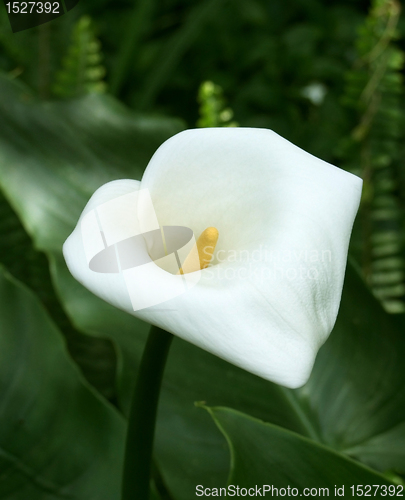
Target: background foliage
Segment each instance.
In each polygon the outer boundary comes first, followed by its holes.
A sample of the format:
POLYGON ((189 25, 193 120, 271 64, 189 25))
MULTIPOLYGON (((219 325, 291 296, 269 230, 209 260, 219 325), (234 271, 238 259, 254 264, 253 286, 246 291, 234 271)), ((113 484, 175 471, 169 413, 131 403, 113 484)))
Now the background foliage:
POLYGON ((340 314, 330 339, 319 353, 311 379, 301 390, 289 390, 262 380, 177 339, 171 351, 160 402, 151 495, 155 499, 190 500, 198 483, 207 486, 270 484, 308 487, 360 484, 401 484, 405 477, 405 370, 403 366, 405 291, 404 220, 405 199, 403 74, 405 25, 397 0, 354 1, 298 0, 208 0, 193 2, 186 0, 83 0, 69 13, 48 24, 12 35, 4 7, 0 7, 0 278, 0 497, 9 500, 94 499, 118 500, 126 417, 132 386, 149 326, 95 298, 69 275, 60 250, 90 195, 103 183, 120 177, 140 178, 153 152, 164 140, 184 128, 198 126, 250 126, 271 128, 311 153, 364 177, 363 201, 354 232, 340 314))

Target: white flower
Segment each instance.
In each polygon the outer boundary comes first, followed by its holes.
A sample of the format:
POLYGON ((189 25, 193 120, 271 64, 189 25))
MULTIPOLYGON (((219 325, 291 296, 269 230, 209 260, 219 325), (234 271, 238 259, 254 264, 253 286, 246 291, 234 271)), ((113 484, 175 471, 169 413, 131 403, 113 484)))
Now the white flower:
MULTIPOLYGON (((264 378, 289 387, 299 387, 308 379, 317 352, 332 330, 339 307, 351 230, 360 200, 362 181, 357 177, 312 156, 269 130, 240 128, 186 130, 166 141, 153 156, 141 181, 119 180, 103 185, 90 199, 75 229, 64 244, 64 257, 73 276, 94 293, 110 303, 144 320, 162 328, 232 363, 264 378), (153 243, 142 237, 130 248, 137 261, 136 271, 95 272, 88 267, 91 257, 106 246, 117 263, 116 250, 123 238, 155 229, 160 226, 190 228, 197 237, 208 227, 218 228, 219 237, 211 267, 183 275, 167 271, 167 261, 154 262, 153 243), (154 305, 136 310, 134 303, 147 304, 159 295, 154 305), (161 303, 160 293, 167 294, 165 303, 161 303), (103 242, 98 227, 104 229, 103 242), (114 200, 121 200, 119 209, 114 200)), ((194 239, 186 238, 190 243, 178 242, 177 248, 183 247, 183 258, 193 247, 194 239)), ((174 254, 169 252, 170 263, 174 262, 174 254)))

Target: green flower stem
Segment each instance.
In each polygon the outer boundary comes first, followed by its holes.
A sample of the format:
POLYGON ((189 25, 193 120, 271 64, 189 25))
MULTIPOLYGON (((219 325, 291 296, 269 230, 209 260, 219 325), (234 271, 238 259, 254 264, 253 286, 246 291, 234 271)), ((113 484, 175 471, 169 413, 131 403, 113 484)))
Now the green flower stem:
POLYGON ((122 488, 122 500, 145 500, 149 499, 151 462, 156 417, 160 388, 166 360, 173 335, 159 328, 153 326, 150 331, 143 354, 137 378, 129 416, 122 488))

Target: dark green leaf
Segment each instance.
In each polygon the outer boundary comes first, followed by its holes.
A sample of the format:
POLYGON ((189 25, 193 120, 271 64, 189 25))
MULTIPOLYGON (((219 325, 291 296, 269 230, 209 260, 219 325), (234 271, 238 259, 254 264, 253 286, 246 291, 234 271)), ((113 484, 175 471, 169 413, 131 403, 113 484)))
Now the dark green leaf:
MULTIPOLYGON (((350 487, 360 485, 373 485, 372 493, 377 491, 382 493, 376 496, 380 499, 390 484, 383 476, 323 446, 284 429, 261 421, 231 409, 222 407, 206 408, 227 440, 231 457, 231 469, 228 484, 246 488, 265 485, 276 488, 297 489, 287 496, 305 496, 305 489, 311 490, 313 496, 324 496, 352 498, 354 496, 350 487), (342 488, 344 485, 344 495, 336 496, 335 487, 342 488), (374 485, 383 485, 382 489, 376 490, 374 485)), ((391 491, 403 492, 402 487, 391 486, 391 491)), ((268 495, 276 496, 275 492, 268 495)))
MULTIPOLYGON (((26 88, 19 86, 3 77, 0 82, 0 184, 8 200, 32 237, 37 248, 49 253, 53 251, 60 256, 63 242, 72 230, 84 206, 93 192, 105 182, 119 178, 132 178, 139 179, 151 156, 162 142, 182 128, 181 121, 172 119, 135 116, 110 96, 91 95, 69 102, 37 103, 26 88)), ((133 317, 124 333, 141 339, 148 326, 133 317)), ((105 336, 105 317, 101 314, 98 324, 101 328, 95 328, 94 323, 81 325, 81 330, 99 336, 105 336)), ((131 354, 130 362, 119 365, 125 377, 132 380, 136 365, 131 354)), ((76 342, 75 348, 83 358, 81 365, 88 364, 83 342, 76 342)), ((110 307, 106 312, 111 324, 117 325, 115 311, 110 307)), ((129 352, 133 354, 133 349, 129 346, 129 352)), ((97 303, 103 302, 93 297, 97 303)), ((73 324, 78 322, 72 317, 73 324)))
POLYGON ((309 382, 297 392, 304 406, 310 408, 311 420, 317 423, 321 439, 325 443, 342 452, 348 454, 381 471, 392 469, 401 473, 405 472, 405 373, 403 366, 403 357, 405 350, 405 342, 403 317, 386 314, 377 300, 373 298, 357 273, 349 267, 346 277, 340 310, 337 322, 330 338, 320 350, 309 382))
POLYGON ((0 422, 0 498, 12 500, 50 500, 64 498, 75 500, 119 500, 119 494, 125 426, 122 417, 91 390, 70 360, 60 334, 32 293, 4 272, 0 270, 0 422))
POLYGON ((0 232, 2 236, 0 240, 0 263, 4 265, 11 274, 28 286, 31 290, 35 291, 50 315, 66 338, 69 350, 72 356, 79 365, 87 379, 102 394, 107 398, 113 399, 115 395, 116 356, 111 342, 105 339, 90 337, 75 330, 62 308, 54 291, 49 270, 49 264, 45 255, 41 252, 34 249, 31 239, 22 226, 20 221, 0 191, 0 232))
POLYGON ((79 330, 91 335, 111 339, 117 347, 118 363, 117 389, 119 402, 124 413, 128 412, 137 369, 150 325, 114 307, 95 296, 73 278, 67 268, 62 255, 55 252, 50 252, 51 270, 55 285, 64 307, 74 326, 79 330))
POLYGON ((149 160, 159 145, 172 135, 182 129, 181 121, 171 119, 135 116, 111 97, 103 95, 90 95, 76 100, 52 103, 39 103, 34 101, 27 90, 2 77, 0 83, 0 183, 10 203, 23 222, 29 234, 33 237, 38 248, 47 251, 51 249, 60 252, 62 244, 76 223, 81 212, 92 193, 105 182, 119 178, 139 179, 149 160))

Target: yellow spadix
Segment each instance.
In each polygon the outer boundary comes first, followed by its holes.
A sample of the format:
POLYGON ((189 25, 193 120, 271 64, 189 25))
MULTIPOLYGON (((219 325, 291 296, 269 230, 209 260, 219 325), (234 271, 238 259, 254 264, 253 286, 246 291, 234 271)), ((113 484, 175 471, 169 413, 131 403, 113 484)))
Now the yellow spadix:
MULTIPOLYGON (((207 268, 212 259, 219 236, 218 230, 214 227, 207 227, 201 234, 196 243, 196 245, 199 257, 199 268, 194 256, 195 247, 186 258, 183 264, 183 268, 187 269, 187 273, 193 272, 198 270, 207 268)), ((183 270, 181 267, 179 273, 184 274, 183 270)))

